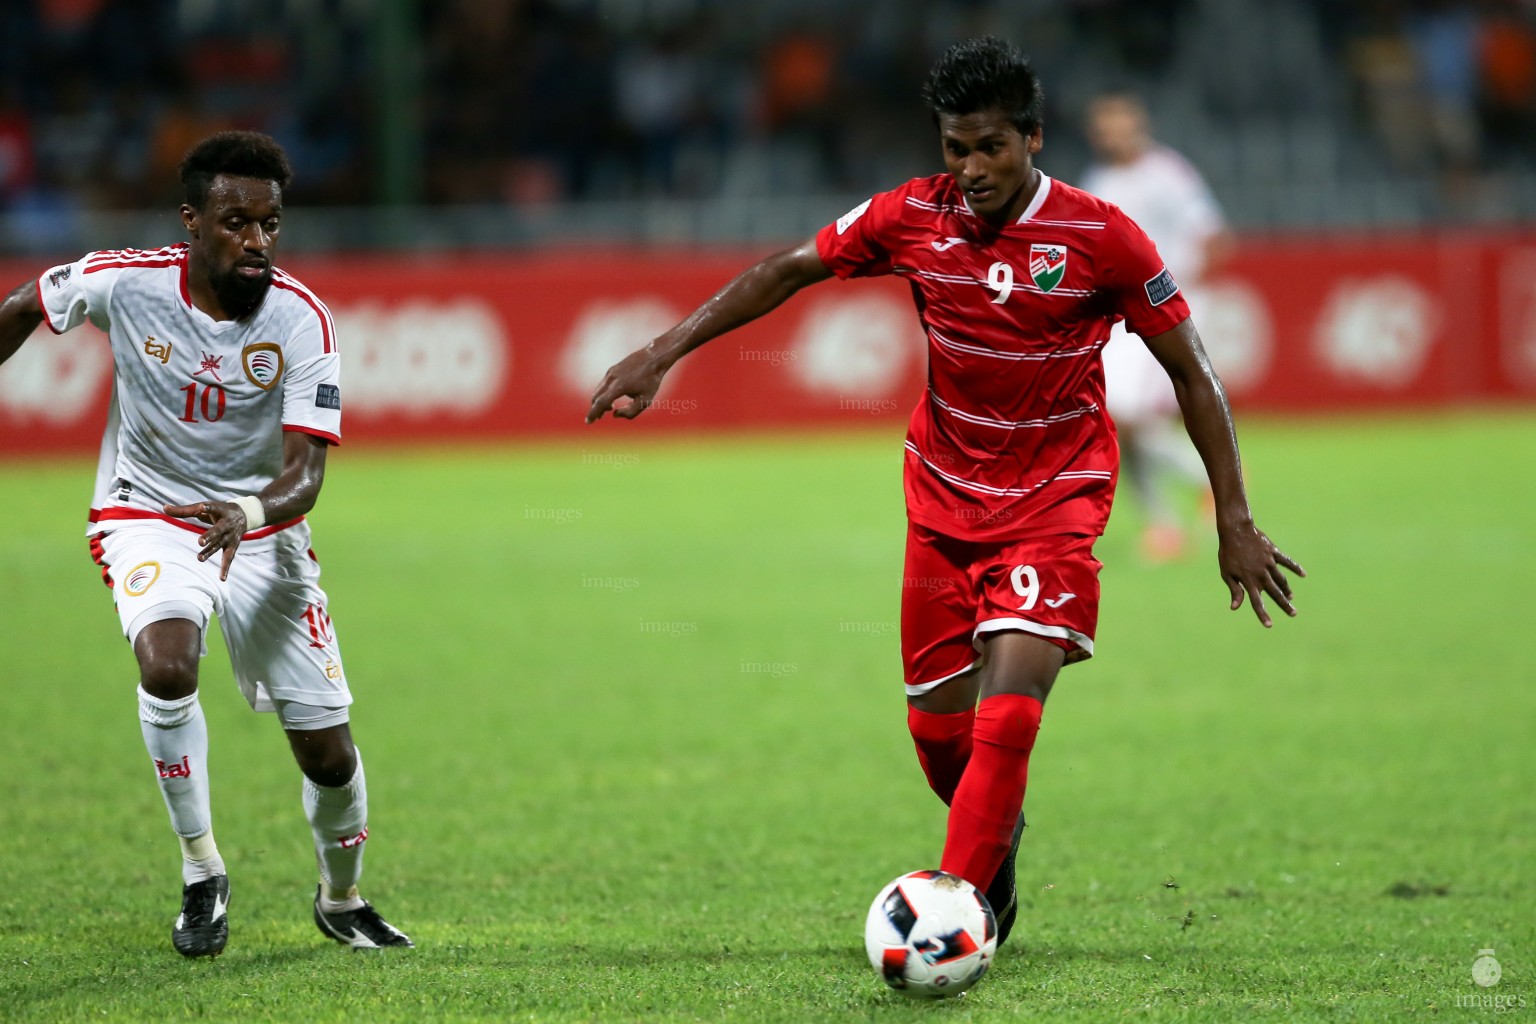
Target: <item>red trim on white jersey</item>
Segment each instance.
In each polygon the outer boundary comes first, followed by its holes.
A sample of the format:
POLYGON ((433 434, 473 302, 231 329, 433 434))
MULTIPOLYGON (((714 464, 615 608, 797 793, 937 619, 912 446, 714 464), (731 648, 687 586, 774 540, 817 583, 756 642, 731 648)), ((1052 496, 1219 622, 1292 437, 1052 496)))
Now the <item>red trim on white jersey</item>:
POLYGON ((160 259, 112 262, 93 264, 86 267, 82 273, 89 274, 105 270, 124 269, 151 269, 172 267, 185 263, 174 258, 164 258, 160 259))
POLYGON ((43 315, 43 320, 51 332, 57 335, 64 333, 52 324, 42 292, 42 279, 40 276, 36 282, 36 287, 39 306, 43 315))
POLYGON ((297 294, 315 311, 320 320, 322 329, 324 352, 328 354, 337 350, 336 346, 334 326, 329 311, 313 292, 295 278, 283 271, 274 268, 272 280, 273 285, 297 294))
POLYGON ((340 446, 341 440, 338 435, 305 425, 289 424, 284 424, 282 430, 286 432, 296 432, 303 433, 324 439, 333 445, 340 446))
MULTIPOLYGON (((207 526, 175 518, 148 510, 120 507, 110 507, 100 510, 91 509, 88 521, 92 523, 131 520, 159 520, 191 532, 202 534, 207 531, 207 526)), ((242 540, 253 540, 263 538, 304 521, 305 516, 299 517, 242 534, 242 540)))
POLYGON ((186 263, 188 246, 180 244, 155 250, 112 250, 95 253, 86 258, 83 273, 92 273, 103 270, 136 268, 147 269, 168 267, 186 263))
POLYGON ((121 262, 184 256, 188 248, 187 243, 177 243, 155 249, 145 250, 132 248, 116 250, 102 250, 89 254, 84 261, 89 265, 99 262, 121 262))

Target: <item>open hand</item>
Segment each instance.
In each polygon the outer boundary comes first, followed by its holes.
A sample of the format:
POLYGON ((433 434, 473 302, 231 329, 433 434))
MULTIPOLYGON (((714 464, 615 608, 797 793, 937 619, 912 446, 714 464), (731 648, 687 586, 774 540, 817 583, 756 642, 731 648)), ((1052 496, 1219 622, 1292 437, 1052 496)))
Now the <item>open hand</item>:
POLYGON ((165 515, 181 519, 195 519, 201 522, 211 524, 209 529, 201 534, 198 561, 206 561, 218 551, 223 550, 220 581, 227 580, 236 552, 247 529, 247 519, 243 509, 231 502, 221 501, 205 501, 181 506, 163 505, 165 515))
POLYGON ((1266 535, 1250 522, 1244 526, 1221 531, 1218 558, 1222 576, 1231 593, 1231 610, 1240 608, 1246 595, 1257 617, 1264 627, 1271 628, 1272 621, 1263 601, 1263 595, 1267 593, 1288 616, 1296 617, 1290 584, 1282 568, 1302 577, 1307 575, 1301 565, 1279 550, 1266 535))

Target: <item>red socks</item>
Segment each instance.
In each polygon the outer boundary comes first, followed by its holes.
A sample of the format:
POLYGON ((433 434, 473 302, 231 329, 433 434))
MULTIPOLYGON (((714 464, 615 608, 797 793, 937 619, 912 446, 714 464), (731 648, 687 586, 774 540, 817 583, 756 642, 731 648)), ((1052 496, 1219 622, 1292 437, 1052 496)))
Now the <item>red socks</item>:
POLYGON ((972 730, 976 715, 974 708, 959 713, 939 714, 925 712, 908 705, 908 726, 916 746, 918 759, 932 789, 947 806, 951 803, 972 752, 972 730))
MULTIPOLYGON (((1013 694, 997 694, 983 699, 976 713, 972 734, 973 751, 952 796, 946 842, 941 864, 943 871, 958 875, 984 891, 989 886, 1007 854, 1024 799, 1029 758, 1039 729, 1043 706, 1036 698, 1013 694)), ((926 759, 923 764, 936 791, 940 788, 926 759)), ((959 718, 959 716, 926 716, 930 718, 959 718)), ((919 740, 920 760, 924 748, 919 740)))

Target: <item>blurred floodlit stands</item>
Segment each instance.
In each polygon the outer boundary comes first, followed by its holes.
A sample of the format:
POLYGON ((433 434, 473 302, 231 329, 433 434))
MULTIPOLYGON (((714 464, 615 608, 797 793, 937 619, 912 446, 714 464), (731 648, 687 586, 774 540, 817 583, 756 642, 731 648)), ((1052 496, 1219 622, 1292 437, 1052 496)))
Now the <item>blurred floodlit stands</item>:
POLYGON ((988 31, 1009 37, 1032 55, 1048 89, 1047 144, 1040 166, 1070 182, 1088 159, 1078 127, 1084 102, 1101 87, 1132 86, 1149 99, 1159 135, 1202 167, 1239 229, 1509 223, 1536 220, 1536 3, 1531 0, 949 0, 866 0, 855 5, 796 0, 743 4, 706 0, 11 0, 0 7, 0 252, 49 252, 159 242, 176 229, 174 167, 190 140, 222 126, 269 130, 289 148, 299 174, 288 200, 307 211, 284 244, 305 249, 514 246, 583 241, 764 242, 802 237, 871 191, 938 168, 939 156, 917 92, 930 61, 951 41, 988 31))

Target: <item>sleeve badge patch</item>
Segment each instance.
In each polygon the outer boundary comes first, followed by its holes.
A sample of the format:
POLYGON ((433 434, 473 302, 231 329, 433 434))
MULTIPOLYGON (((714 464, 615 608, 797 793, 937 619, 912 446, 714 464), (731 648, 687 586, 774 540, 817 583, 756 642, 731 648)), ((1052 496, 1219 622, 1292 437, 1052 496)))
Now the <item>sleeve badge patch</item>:
POLYGON ((1144 287, 1148 300, 1152 306, 1159 306, 1178 292, 1179 288, 1166 266, 1160 273, 1145 282, 1144 287))
POLYGON ((873 199, 865 201, 849 211, 837 220, 836 225, 837 234, 841 235, 866 212, 873 199))
POLYGON ((321 383, 317 388, 315 403, 318 408, 340 411, 341 407, 341 398, 339 386, 331 384, 321 383))
POLYGON ((50 272, 47 276, 48 281, 54 288, 58 288, 62 287, 64 282, 70 278, 72 271, 72 266, 67 265, 50 272))

